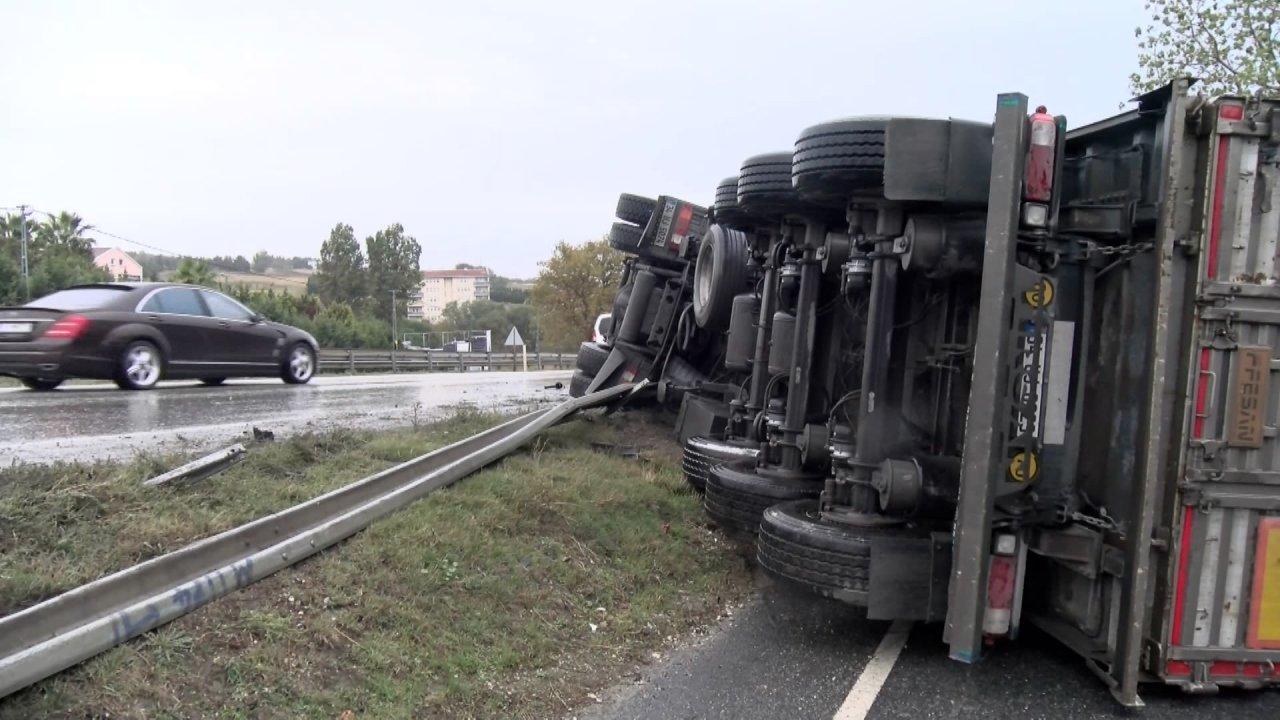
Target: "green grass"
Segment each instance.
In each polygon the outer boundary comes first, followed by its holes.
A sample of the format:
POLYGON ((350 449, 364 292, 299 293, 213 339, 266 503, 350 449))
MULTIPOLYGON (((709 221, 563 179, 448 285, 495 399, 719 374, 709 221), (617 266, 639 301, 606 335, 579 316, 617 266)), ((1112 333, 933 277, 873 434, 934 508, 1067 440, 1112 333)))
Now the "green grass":
MULTIPOLYGON (((678 472, 678 450, 664 425, 635 413, 623 419, 580 421, 557 428, 533 448, 387 518, 337 547, 0 702, 0 717, 338 717, 349 710, 357 717, 543 717, 564 715, 642 663, 655 648, 709 621, 750 586, 735 549, 705 527, 697 497, 688 492, 678 472), (640 460, 591 451, 591 440, 640 445, 640 460)), ((473 413, 417 431, 318 434, 253 449, 245 463, 196 485, 160 491, 140 488, 138 481, 178 458, 145 458, 133 463, 0 470, 0 609, 8 612, 103 574, 291 504, 492 425, 498 418, 473 413)))

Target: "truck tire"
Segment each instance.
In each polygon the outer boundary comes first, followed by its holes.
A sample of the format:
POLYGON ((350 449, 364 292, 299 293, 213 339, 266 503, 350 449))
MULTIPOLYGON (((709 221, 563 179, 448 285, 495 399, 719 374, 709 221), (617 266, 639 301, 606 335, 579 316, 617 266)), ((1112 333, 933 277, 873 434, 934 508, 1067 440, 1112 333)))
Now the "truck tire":
POLYGON ((580 370, 576 370, 573 374, 569 387, 569 393, 571 397, 581 397, 586 394, 586 391, 590 384, 593 378, 580 370))
POLYGON ((749 462, 754 466, 760 448, 739 446, 723 440, 701 437, 693 437, 685 442, 682 459, 682 467, 687 483, 700 493, 704 492, 711 468, 721 464, 739 461, 749 462))
POLYGON ((627 223, 613 223, 609 237, 609 243, 611 247, 622 252, 634 255, 639 253, 642 234, 642 227, 627 223))
POLYGON ((750 253, 746 237, 743 232, 712 224, 702 239, 695 265, 692 299, 694 317, 698 326, 705 329, 718 330, 727 326, 731 315, 734 296, 749 288, 748 264, 750 253))
POLYGON ((751 223, 751 217, 738 205, 738 176, 734 175, 720 181, 716 188, 712 215, 715 223, 733 227, 748 227, 751 223))
POLYGON ((805 587, 823 596, 862 606, 866 606, 872 543, 877 541, 928 538, 928 531, 911 525, 861 526, 822 520, 817 500, 810 499, 779 504, 767 509, 760 524, 756 555, 760 564, 771 575, 805 587))
POLYGON ((821 492, 822 482, 789 481, 758 474, 754 461, 738 462, 714 466, 707 477, 704 509, 713 522, 730 532, 756 534, 765 509, 782 502, 803 499, 816 499, 821 492))
POLYGON ((591 342, 582 342, 576 360, 576 367, 589 377, 593 377, 599 373, 610 353, 611 349, 599 343, 591 342))
POLYGON ((615 217, 643 228, 649 221, 657 205, 657 200, 627 193, 622 193, 619 197, 616 208, 615 217))
POLYGON ((796 141, 792 171, 793 185, 801 197, 818 202, 843 206, 854 195, 878 195, 882 193, 884 181, 885 137, 888 119, 881 117, 853 118, 819 124, 805 129, 796 141))
POLYGON ((774 575, 806 587, 820 595, 865 604, 870 560, 870 538, 860 532, 862 528, 841 526, 821 521, 817 500, 804 500, 776 505, 765 511, 760 526, 757 555, 761 566, 774 575))
POLYGON ((776 215, 804 208, 803 204, 792 183, 793 152, 777 152, 748 157, 743 163, 738 177, 737 200, 739 206, 743 211, 753 214, 776 215))

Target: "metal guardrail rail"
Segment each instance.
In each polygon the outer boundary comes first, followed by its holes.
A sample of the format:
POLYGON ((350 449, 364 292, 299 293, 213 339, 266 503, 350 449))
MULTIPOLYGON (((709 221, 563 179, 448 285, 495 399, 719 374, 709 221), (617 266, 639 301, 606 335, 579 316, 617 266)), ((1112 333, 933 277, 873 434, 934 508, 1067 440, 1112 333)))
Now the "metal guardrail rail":
POLYGON ((529 353, 525 356, 510 352, 450 352, 434 350, 411 350, 321 349, 318 356, 319 371, 326 374, 389 371, 425 371, 429 372, 446 371, 463 372, 471 370, 522 370, 526 361, 530 370, 573 368, 577 354, 569 353, 529 353))
POLYGON ((99 579, 0 619, 0 698, 172 620, 314 554, 350 536, 379 519, 506 456, 552 426, 570 418, 579 411, 621 400, 641 386, 624 384, 528 414, 283 511, 246 524, 99 579))

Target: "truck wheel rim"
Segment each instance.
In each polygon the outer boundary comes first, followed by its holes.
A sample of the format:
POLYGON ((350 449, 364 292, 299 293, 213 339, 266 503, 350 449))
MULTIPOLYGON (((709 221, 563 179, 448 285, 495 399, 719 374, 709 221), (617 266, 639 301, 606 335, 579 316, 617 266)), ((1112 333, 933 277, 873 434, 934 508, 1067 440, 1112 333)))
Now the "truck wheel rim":
POLYGON ((290 359, 290 369, 293 376, 296 380, 304 380, 309 379, 313 371, 313 362, 310 353, 302 348, 296 348, 292 353, 290 359))
POLYGON ((140 386, 148 386, 154 384, 158 379, 160 369, 154 351, 145 347, 135 347, 129 351, 126 357, 126 377, 134 384, 140 386))

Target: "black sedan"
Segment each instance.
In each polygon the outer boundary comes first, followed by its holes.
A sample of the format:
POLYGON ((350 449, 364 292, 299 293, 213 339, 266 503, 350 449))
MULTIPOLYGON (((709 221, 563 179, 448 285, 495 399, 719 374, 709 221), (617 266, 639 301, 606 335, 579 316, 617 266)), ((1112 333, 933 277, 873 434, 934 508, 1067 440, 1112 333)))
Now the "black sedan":
POLYGON ((233 376, 279 376, 288 384, 308 383, 316 369, 317 343, 311 335, 291 326, 271 322, 222 293, 189 285, 161 283, 105 283, 69 287, 18 307, 0 308, 0 375, 13 376, 34 390, 52 390, 68 377, 108 379, 125 389, 150 390, 160 379, 197 379, 214 386, 233 376))

